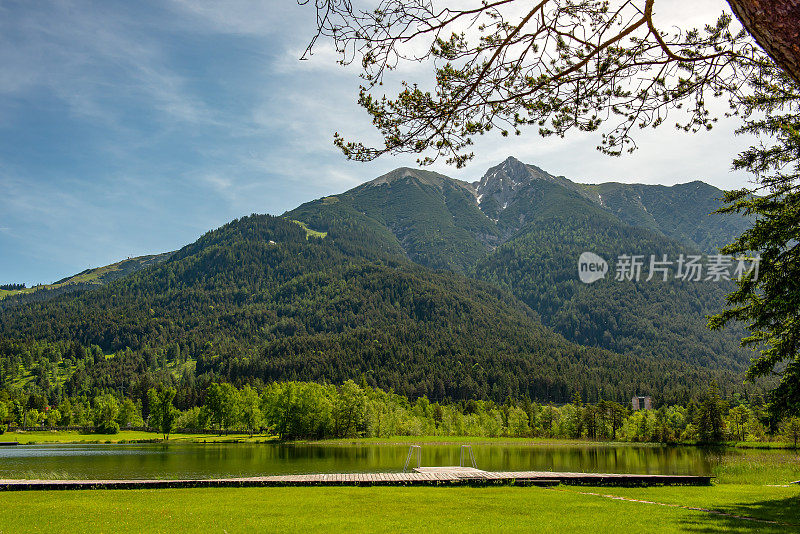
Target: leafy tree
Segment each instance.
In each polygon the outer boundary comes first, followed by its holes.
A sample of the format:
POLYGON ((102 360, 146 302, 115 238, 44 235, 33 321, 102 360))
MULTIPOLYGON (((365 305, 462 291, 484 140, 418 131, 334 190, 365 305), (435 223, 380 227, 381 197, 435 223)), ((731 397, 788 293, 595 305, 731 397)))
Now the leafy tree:
POLYGON ((333 406, 336 395, 335 388, 313 383, 288 382, 271 384, 263 394, 262 403, 265 420, 278 435, 280 439, 321 437, 334 435, 333 406))
POLYGON ((611 440, 616 439, 618 429, 622 426, 624 419, 627 414, 627 409, 622 405, 616 402, 610 401, 602 401, 598 404, 605 423, 611 430, 611 440))
POLYGON ((54 408, 52 408, 46 412, 45 416, 48 426, 52 428, 58 425, 62 418, 61 414, 59 410, 54 408))
POLYGON ((530 435, 530 428, 528 415, 522 408, 516 407, 510 407, 508 413, 508 435, 514 437, 524 437, 530 435))
POLYGON ((24 407, 22 403, 15 401, 12 407, 12 415, 18 425, 26 426, 25 419, 26 416, 24 407))
POLYGON ((73 422, 73 410, 72 405, 68 399, 64 399, 58 406, 59 411, 61 415, 61 424, 64 426, 70 426, 73 422))
MULTIPOLYGON (((120 427, 135 426, 142 426, 143 422, 139 407, 136 404, 131 398, 126 398, 121 402, 120 411, 117 420, 120 427)), ((151 411, 152 409, 152 403, 151 405, 151 411)))
POLYGON ((587 404, 582 410, 582 425, 585 431, 587 438, 594 440, 598 438, 598 435, 602 433, 602 420, 600 412, 597 406, 587 404))
POLYGON ((199 430, 203 428, 201 421, 201 407, 193 407, 181 413, 176 420, 175 425, 176 429, 184 429, 199 430))
POLYGON ((570 429, 570 437, 577 439, 581 437, 584 429, 583 404, 581 394, 577 391, 575 391, 572 396, 572 403, 571 405, 573 409, 569 413, 567 423, 570 429))
POLYGON ((219 429, 220 433, 226 432, 238 422, 241 407, 240 402, 239 393, 235 387, 229 383, 214 383, 209 386, 206 391, 206 397, 204 407, 209 415, 210 421, 219 429))
POLYGON ((169 439, 169 435, 173 429, 179 413, 173 405, 173 400, 176 394, 175 388, 169 387, 162 387, 157 390, 153 387, 148 391, 148 395, 150 410, 150 426, 157 428, 160 430, 165 440, 169 439))
POLYGON ((555 428, 559 421, 559 412, 553 405, 548 405, 543 408, 540 420, 542 431, 546 436, 552 436, 555 428))
POLYGON ((120 408, 117 400, 112 394, 104 394, 95 397, 93 404, 92 417, 95 429, 98 433, 115 434, 119 431, 119 425, 116 421, 118 417, 120 408))
POLYGON ((706 443, 717 443, 723 441, 724 433, 723 417, 725 409, 725 403, 721 398, 716 384, 712 382, 701 401, 695 416, 695 422, 699 441, 706 443))
POLYGON ((798 444, 798 440, 800 440, 800 417, 790 417, 783 422, 782 429, 782 433, 788 440, 793 442, 793 446, 796 450, 798 444))
POLYGON ((655 419, 651 436, 650 441, 662 443, 670 443, 675 441, 675 435, 668 423, 666 409, 663 407, 655 411, 655 419))
POLYGON ((241 414, 241 420, 245 428, 249 430, 251 437, 255 429, 260 428, 263 420, 263 415, 260 406, 261 400, 257 391, 247 384, 240 392, 241 414))
MULTIPOLYGON (((726 13, 702 30, 658 28, 653 16, 655 0, 600 2, 585 0, 570 3, 548 0, 532 4, 509 0, 491 1, 470 8, 438 7, 430 0, 383 0, 375 10, 359 9, 350 2, 316 1, 318 33, 306 51, 310 54, 319 37, 331 38, 345 65, 358 59, 366 82, 359 93, 359 103, 370 114, 383 139, 382 147, 370 147, 335 136, 336 143, 350 159, 369 160, 389 152, 434 153, 419 160, 428 164, 441 154, 460 167, 473 155, 467 151, 474 137, 497 127, 504 136, 529 124, 537 127, 541 135, 562 135, 570 129, 593 131, 610 119, 616 119, 603 137, 603 150, 616 155, 632 145, 631 129, 661 125, 669 110, 688 104, 690 113, 685 129, 711 128, 714 121, 705 105, 714 96, 728 94, 735 109, 748 72, 767 57, 750 39, 754 38, 787 73, 800 83, 800 63, 783 60, 800 54, 785 43, 797 42, 800 32, 784 20, 776 26, 764 21, 762 4, 747 0, 731 0, 732 7, 750 33, 730 29, 731 15, 726 13), (436 90, 427 92, 414 83, 403 83, 402 91, 393 99, 371 93, 382 84, 384 74, 402 62, 434 60, 436 90), (756 6, 761 16, 749 16, 745 5, 756 6), (780 36, 784 45, 776 47, 770 36, 780 36)), ((768 10, 783 6, 782 16, 800 22, 790 0, 770 0, 768 10)))
POLYGON ((758 257, 758 268, 744 273, 738 281, 738 289, 728 297, 730 308, 710 319, 711 328, 719 328, 732 321, 744 321, 752 332, 742 343, 761 349, 761 353, 749 370, 748 376, 751 380, 776 373, 781 377, 780 383, 770 398, 770 408, 774 415, 800 414, 800 281, 800 182, 800 113, 796 104, 800 99, 800 86, 777 68, 766 66, 751 81, 757 92, 747 100, 748 112, 754 116, 739 131, 774 139, 773 143, 754 147, 743 153, 734 161, 734 167, 749 170, 757 176, 757 187, 728 192, 725 198, 728 203, 722 212, 741 212, 755 217, 753 226, 732 243, 722 249, 723 253, 751 259, 758 257))
POLYGON ((730 429, 737 440, 741 441, 745 441, 747 433, 747 426, 750 419, 750 412, 746 406, 741 405, 731 409, 729 412, 730 429))
POLYGON ((334 421, 337 437, 357 437, 361 433, 364 423, 366 404, 366 398, 362 389, 353 380, 348 380, 341 386, 334 408, 334 421))

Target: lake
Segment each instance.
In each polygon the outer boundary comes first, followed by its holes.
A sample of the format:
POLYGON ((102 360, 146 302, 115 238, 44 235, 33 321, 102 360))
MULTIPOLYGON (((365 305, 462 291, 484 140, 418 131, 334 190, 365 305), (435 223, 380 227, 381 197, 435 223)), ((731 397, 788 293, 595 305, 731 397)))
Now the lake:
MULTIPOLYGON (((183 443, 177 444, 82 444, 24 445, 13 447, 0 447, 0 478, 51 478, 106 479, 239 477, 278 474, 341 472, 394 472, 401 471, 409 449, 409 445, 375 444, 313 444, 183 443)), ((586 444, 496 444, 473 444, 478 468, 491 471, 517 471, 525 470, 700 475, 710 475, 713 464, 720 453, 697 447, 669 447, 656 445, 586 444)), ((422 445, 422 466, 459 465, 459 444, 446 445, 422 445)), ((724 454, 737 454, 736 450, 724 454)))

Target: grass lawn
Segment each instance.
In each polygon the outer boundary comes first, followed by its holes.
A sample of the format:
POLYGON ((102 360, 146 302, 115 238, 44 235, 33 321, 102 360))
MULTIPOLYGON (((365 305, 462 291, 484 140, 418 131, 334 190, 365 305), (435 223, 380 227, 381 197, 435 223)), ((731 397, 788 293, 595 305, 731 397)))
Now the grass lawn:
MULTIPOLYGON (((730 514, 757 518, 795 525, 795 530, 800 532, 800 486, 779 487, 739 484, 720 484, 710 487, 663 487, 641 488, 598 488, 590 491, 633 499, 716 510, 730 514)), ((727 524, 732 527, 742 523, 742 519, 717 517, 706 517, 702 524, 709 525, 717 523, 727 524)), ((570 487, 562 487, 561 489, 574 492, 585 491, 580 488, 570 487)), ((766 526, 748 523, 755 530, 766 526)))
MULTIPOLYGON (((0 436, 0 441, 17 441, 21 444, 50 443, 110 443, 160 440, 163 436, 159 433, 139 431, 123 430, 116 434, 98 434, 92 433, 84 434, 77 431, 48 431, 9 432, 0 436)), ((246 434, 219 435, 214 433, 207 433, 203 434, 170 434, 169 442, 260 442, 271 441, 276 437, 268 434, 256 434, 252 437, 246 434)))
POLYGON ((303 222, 295 220, 290 221, 293 222, 301 226, 306 232, 306 236, 307 240, 310 237, 324 238, 327 236, 327 232, 322 232, 311 229, 303 222))
POLYGON ((386 487, 366 488, 342 487, 148 490, 106 491, 15 492, 3 494, 0 509, 0 532, 244 532, 304 531, 361 532, 369 531, 532 532, 787 532, 786 523, 800 523, 800 488, 756 488, 738 485, 722 485, 717 487, 628 489, 562 487, 557 490, 532 487, 446 488, 425 487, 409 488, 386 487), (783 525, 766 524, 693 510, 612 499, 584 494, 588 492, 615 494, 648 500, 701 506, 750 516, 783 521, 783 525))
POLYGON ((336 445, 355 444, 381 444, 396 445, 427 444, 434 445, 441 444, 445 445, 454 444, 506 444, 523 445, 527 444, 568 445, 572 447, 583 445, 592 446, 602 446, 617 447, 621 445, 646 446, 660 446, 660 444, 576 440, 560 438, 500 437, 452 436, 393 436, 391 437, 356 438, 331 439, 310 441, 307 443, 336 445))
MULTIPOLYGON (((657 444, 641 443, 597 442, 578 440, 542 438, 485 437, 463 436, 398 436, 386 438, 354 438, 307 441, 299 441, 295 443, 311 443, 317 445, 384 444, 396 445, 415 444, 505 444, 523 445, 528 444, 566 445, 572 447, 584 445, 589 446, 603 446, 616 447, 621 445, 644 446, 658 446, 657 444)), ((0 441, 17 441, 21 444, 44 443, 110 443, 160 440, 163 435, 153 432, 122 430, 116 434, 81 433, 77 431, 57 431, 44 430, 40 431, 8 432, 0 437, 0 441)), ((255 434, 252 438, 246 434, 219 435, 214 433, 188 434, 170 434, 169 442, 262 442, 276 440, 277 436, 266 434, 255 434)))

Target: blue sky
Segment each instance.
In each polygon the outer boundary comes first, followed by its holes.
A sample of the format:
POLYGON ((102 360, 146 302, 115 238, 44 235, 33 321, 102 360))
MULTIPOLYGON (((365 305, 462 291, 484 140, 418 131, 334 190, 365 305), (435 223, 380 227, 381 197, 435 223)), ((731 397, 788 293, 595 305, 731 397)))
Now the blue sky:
MULTIPOLYGON (((358 80, 353 70, 336 66, 332 50, 322 45, 310 61, 297 61, 313 32, 313 12, 290 1, 164 1, 160 2, 0 1, 0 282, 46 282, 127 257, 176 249, 234 218, 251 213, 279 214, 309 200, 345 190, 399 166, 413 165, 414 157, 388 157, 369 164, 348 163, 331 144, 334 130, 358 139, 375 140, 368 118, 355 104, 358 80)), ((532 133, 510 140, 488 136, 476 145, 477 158, 465 170, 436 165, 432 169, 472 182, 488 168, 510 155, 548 170, 584 182, 618 181, 671 184, 700 179, 721 187, 743 186, 748 176, 729 172, 732 156, 749 142, 732 136, 733 124, 725 122, 712 133, 693 136, 663 128, 640 135, 638 153, 619 159, 602 156, 595 149, 598 139, 590 134, 543 140, 532 133)), ((711 21, 724 6, 715 0, 692 16, 711 21)), ((425 79, 426 67, 412 64, 397 76, 425 79)), ((663 1, 669 13, 671 0, 663 1)))

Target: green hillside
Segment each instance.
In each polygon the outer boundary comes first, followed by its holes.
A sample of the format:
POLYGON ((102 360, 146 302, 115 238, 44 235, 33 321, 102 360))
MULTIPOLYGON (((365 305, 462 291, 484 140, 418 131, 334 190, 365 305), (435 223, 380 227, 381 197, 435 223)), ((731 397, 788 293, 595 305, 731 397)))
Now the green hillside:
POLYGON ((722 191, 699 180, 670 187, 655 185, 609 183, 592 186, 586 186, 587 190, 597 192, 599 203, 626 223, 633 226, 647 228, 668 237, 707 253, 716 253, 717 249, 731 242, 751 224, 749 220, 736 214, 718 214, 714 213, 721 205, 722 191))
POLYGON ((615 283, 608 280, 587 287, 577 279, 577 259, 583 251, 594 251, 611 260, 622 254, 667 255, 674 260, 680 255, 696 254, 733 235, 747 223, 739 217, 727 226, 725 216, 709 214, 716 208, 717 189, 697 182, 670 187, 611 184, 585 187, 509 157, 471 185, 434 173, 402 168, 340 195, 307 204, 288 214, 295 219, 311 220, 324 227, 326 220, 348 212, 352 225, 367 224, 387 242, 386 249, 401 249, 409 259, 426 266, 462 272, 510 291, 539 314, 543 323, 575 343, 653 359, 672 358, 711 368, 723 368, 741 374, 753 353, 738 346, 743 330, 708 331, 705 316, 722 308, 731 283, 615 283))
POLYGON ((583 284, 577 277, 577 259, 583 251, 592 251, 612 262, 621 254, 639 254, 649 259, 651 254, 675 259, 681 254, 697 254, 696 250, 645 229, 629 226, 584 197, 566 192, 556 184, 536 181, 520 191, 518 202, 524 209, 509 205, 510 219, 517 220, 516 209, 528 214, 527 223, 513 238, 479 263, 475 271, 476 277, 508 289, 539 313, 544 323, 574 342, 647 358, 675 358, 697 365, 743 372, 753 353, 738 346, 742 330, 710 331, 705 325, 705 316, 719 309, 732 288, 731 283, 646 280, 647 266, 640 281, 615 281, 613 271, 602 280, 590 285, 583 284))
POLYGON ((697 183, 665 188, 611 184, 586 187, 509 158, 472 185, 425 171, 402 168, 344 193, 309 202, 280 217, 256 215, 235 220, 174 253, 82 273, 58 283, 64 288, 93 289, 69 294, 41 290, 32 294, 53 298, 6 298, 0 308, 0 380, 48 391, 54 387, 71 395, 92 390, 139 388, 167 379, 179 381, 183 405, 190 406, 206 384, 219 379, 241 383, 278 380, 309 380, 339 383, 351 378, 411 396, 502 399, 526 396, 545 401, 566 401, 576 389, 588 400, 653 393, 665 401, 684 401, 713 378, 726 390, 738 389, 750 355, 737 345, 742 331, 709 332, 704 317, 721 308, 730 284, 598 281, 590 286, 579 283, 576 270, 579 253, 591 250, 610 260, 621 254, 691 254, 734 231, 723 222, 698 215, 712 208, 713 188, 697 183), (673 213, 680 202, 691 216, 673 213))
POLYGON ((172 253, 161 253, 163 254, 141 256, 127 259, 105 266, 97 268, 87 269, 77 274, 62 279, 50 284, 41 285, 12 291, 0 290, 0 309, 28 302, 46 300, 60 294, 82 290, 93 289, 123 277, 144 268, 161 263, 169 258, 172 253))
MULTIPOLYGON (((534 165, 523 163, 510 156, 503 162, 489 169, 480 180, 473 183, 477 190, 481 210, 490 218, 497 221, 501 231, 507 238, 524 225, 525 219, 533 214, 518 203, 527 201, 518 194, 532 183, 547 183, 557 186, 562 195, 573 198, 578 196, 591 201, 615 216, 624 224, 645 229, 706 253, 715 253, 719 247, 731 242, 752 223, 749 219, 738 214, 715 214, 721 205, 722 191, 708 184, 698 181, 668 186, 609 182, 597 185, 577 183, 562 176, 555 176, 534 165)), ((556 199, 555 203, 540 208, 558 211, 560 204, 556 199)))
POLYGON ((713 378, 730 385, 736 378, 730 371, 692 366, 672 358, 642 359, 575 345, 544 327, 530 309, 505 291, 454 273, 436 272, 390 256, 376 262, 377 251, 357 252, 364 249, 363 232, 353 232, 332 223, 325 238, 307 237, 305 229, 287 219, 255 215, 231 222, 177 252, 167 261, 85 294, 60 296, 50 301, 12 308, 0 315, 0 348, 5 362, 39 361, 57 354, 79 369, 62 386, 70 396, 96 388, 142 388, 182 360, 195 364, 180 371, 185 396, 198 395, 203 385, 220 378, 236 382, 303 379, 339 383, 351 378, 413 396, 501 399, 521 396, 561 402, 578 389, 588 399, 604 397, 623 400, 636 392, 657 392, 662 399, 683 400, 701 383, 713 378), (113 359, 96 356, 113 352, 113 359))
POLYGON ((435 269, 443 269, 464 273, 487 253, 487 243, 496 243, 499 238, 496 226, 480 210, 475 201, 475 194, 470 185, 436 173, 405 168, 400 168, 343 194, 306 204, 288 213, 289 217, 314 221, 324 228, 328 220, 340 220, 348 209, 350 219, 356 224, 363 221, 386 239, 388 249, 399 246, 407 257, 418 264, 435 269))

